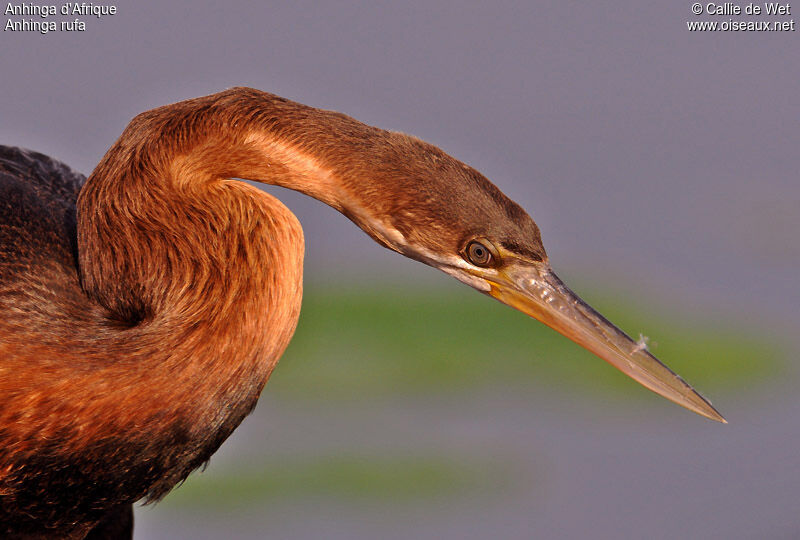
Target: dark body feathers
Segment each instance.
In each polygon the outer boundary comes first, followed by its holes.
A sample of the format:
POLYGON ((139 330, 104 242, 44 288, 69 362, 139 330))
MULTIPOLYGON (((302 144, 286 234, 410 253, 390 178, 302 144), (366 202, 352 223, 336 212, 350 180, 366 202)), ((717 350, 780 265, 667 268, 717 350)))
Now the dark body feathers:
MULTIPOLYGON (((52 318, 54 306, 52 299, 82 296, 78 283, 76 221, 76 202, 79 191, 86 178, 60 162, 36 152, 0 145, 0 312, 4 328, 14 327, 19 330, 38 321, 46 327, 54 322, 52 318)), ((70 488, 83 473, 79 463, 72 466, 63 463, 56 457, 48 458, 46 451, 26 463, 27 468, 41 467, 51 472, 46 481, 34 476, 29 476, 29 481, 10 475, 4 479, 11 482, 0 484, 0 537, 48 537, 61 533, 41 527, 43 523, 59 524, 64 515, 69 530, 69 513, 62 509, 75 494, 70 488)), ((132 536, 132 506, 127 503, 108 512, 82 508, 79 512, 88 515, 107 516, 90 534, 89 538, 123 538, 132 536)), ((13 451, 7 443, 13 439, 10 433, 3 433, 11 426, 0 426, 0 440, 7 444, 0 447, 3 464, 13 451)), ((0 346, 10 344, 12 334, 5 332, 0 335, 0 346)), ((5 411, 21 417, 26 411, 5 411)), ((12 374, 3 372, 4 366, 0 363, 0 373, 6 377, 12 374)), ((75 528, 76 535, 85 534, 85 530, 75 528)), ((80 506, 79 501, 73 500, 73 506, 80 506)))
POLYGON ((37 261, 58 261, 76 272, 77 249, 76 238, 76 200, 81 186, 85 181, 85 176, 78 174, 65 165, 42 154, 17 148, 0 145, 0 274, 5 282, 9 281, 10 273, 23 271, 22 265, 35 265, 37 261))

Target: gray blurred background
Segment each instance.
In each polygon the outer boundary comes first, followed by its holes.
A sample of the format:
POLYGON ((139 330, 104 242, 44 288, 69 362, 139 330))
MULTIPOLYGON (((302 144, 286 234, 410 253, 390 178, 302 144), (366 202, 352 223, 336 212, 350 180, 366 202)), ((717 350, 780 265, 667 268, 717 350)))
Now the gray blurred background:
POLYGON ((717 426, 636 388, 598 360, 438 273, 380 248, 336 212, 299 194, 271 188, 300 218, 307 236, 306 303, 296 338, 253 414, 212 460, 210 466, 158 505, 137 509, 136 538, 611 538, 800 538, 800 406, 795 335, 800 324, 800 184, 799 180, 800 32, 688 32, 687 21, 729 18, 691 15, 689 1, 649 3, 501 2, 200 2, 117 2, 118 14, 98 20, 86 16, 86 32, 2 33, 0 43, 0 143, 28 147, 51 155, 87 174, 132 117, 145 109, 239 85, 257 87, 309 105, 341 111, 369 124, 415 134, 477 168, 534 216, 556 271, 577 291, 631 334, 648 333, 658 356, 707 393, 731 423, 717 426), (342 328, 323 326, 340 317, 342 328), (524 368, 527 353, 539 360, 524 368))

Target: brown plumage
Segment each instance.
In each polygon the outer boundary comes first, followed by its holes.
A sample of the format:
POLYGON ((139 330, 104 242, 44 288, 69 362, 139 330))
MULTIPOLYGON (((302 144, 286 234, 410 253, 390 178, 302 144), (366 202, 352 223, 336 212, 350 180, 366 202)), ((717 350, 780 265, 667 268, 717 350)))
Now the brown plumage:
POLYGON ((207 460, 250 411, 293 333, 299 313, 302 290, 303 235, 297 219, 275 198, 235 179, 249 179, 299 190, 341 211, 379 243, 446 272, 472 286, 546 322, 659 393, 711 418, 722 419, 706 402, 644 351, 624 349, 634 343, 576 298, 551 274, 538 229, 529 216, 479 173, 422 140, 364 125, 342 114, 311 108, 256 90, 240 88, 155 109, 136 116, 87 180, 42 154, 0 147, 0 416, 0 536, 81 538, 130 533, 130 504, 143 498, 158 499, 207 460))

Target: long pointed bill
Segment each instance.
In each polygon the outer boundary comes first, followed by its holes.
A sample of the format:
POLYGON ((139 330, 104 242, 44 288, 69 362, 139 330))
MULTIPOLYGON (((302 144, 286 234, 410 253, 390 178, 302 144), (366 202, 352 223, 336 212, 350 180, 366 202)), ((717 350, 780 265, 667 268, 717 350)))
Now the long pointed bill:
POLYGON ((720 413, 705 399, 681 378, 648 352, 645 346, 634 341, 577 296, 550 270, 540 270, 524 265, 515 264, 495 278, 490 278, 491 288, 489 294, 504 303, 542 322, 601 358, 652 391, 696 413, 716 421, 727 423, 720 413))

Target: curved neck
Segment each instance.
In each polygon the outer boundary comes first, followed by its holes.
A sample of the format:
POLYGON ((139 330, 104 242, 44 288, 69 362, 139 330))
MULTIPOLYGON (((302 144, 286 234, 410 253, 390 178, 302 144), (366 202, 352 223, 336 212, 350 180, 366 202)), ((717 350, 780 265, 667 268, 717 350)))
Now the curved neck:
MULTIPOLYGON (((30 425, 19 428, 60 438, 57 447, 75 467, 71 488, 91 479, 87 488, 119 494, 107 500, 138 500, 146 494, 159 498, 208 458, 254 406, 262 388, 295 330, 302 293, 303 237, 297 219, 274 197, 234 178, 250 178, 299 190, 348 212, 347 196, 340 193, 343 166, 334 160, 335 149, 353 148, 354 140, 343 142, 334 132, 356 139, 371 129, 340 115, 318 111, 252 90, 238 89, 149 111, 135 118, 85 183, 77 202, 79 279, 84 293, 68 297, 58 315, 69 328, 57 350, 40 356, 64 359, 46 373, 36 372, 65 397, 56 411, 47 403, 37 405, 30 425), (84 477, 77 457, 88 453, 97 475, 84 477), (312 137, 325 148, 311 148, 312 137)), ((22 369, 35 370, 39 363, 21 363, 22 369)))
POLYGON ((188 100, 147 111, 134 118, 91 175, 89 182, 95 177, 114 178, 144 174, 151 181, 172 183, 175 187, 190 188, 208 180, 239 178, 277 185, 302 192, 340 210, 345 210, 352 190, 363 186, 364 164, 390 133, 361 123, 342 114, 313 108, 270 94, 249 88, 234 88, 217 94, 188 100))
MULTIPOLYGON (((77 205, 79 275, 84 292, 105 310, 103 325, 113 325, 114 332, 97 331, 99 339, 109 335, 106 349, 124 348, 123 357, 136 357, 165 377, 174 372, 210 387, 205 393, 186 383, 187 404, 204 395, 224 402, 231 391, 252 404, 294 331, 300 307, 303 251, 302 229, 294 216, 275 198, 233 178, 247 178, 292 187, 321 198, 336 191, 325 184, 333 176, 284 141, 291 133, 276 133, 280 108, 291 108, 287 114, 302 115, 305 108, 256 91, 237 89, 213 96, 191 100, 149 111, 136 117, 102 159, 81 190, 77 205), (236 380, 246 378, 245 390, 236 380)), ((215 406, 209 403, 205 410, 213 413, 215 406)))
MULTIPOLYGON (((301 191, 345 212, 347 197, 339 187, 333 165, 325 159, 326 150, 347 145, 332 129, 331 122, 349 124, 361 132, 367 127, 340 115, 320 111, 251 89, 234 89, 215 95, 190 100, 148 111, 135 117, 86 182, 78 201, 79 264, 84 290, 124 322, 135 323, 165 310, 197 311, 197 282, 210 282, 215 276, 203 274, 237 266, 231 247, 248 250, 250 259, 261 257, 259 237, 252 228, 266 228, 277 211, 280 218, 278 227, 291 219, 286 212, 276 210, 275 200, 241 183, 228 181, 235 178, 255 180, 301 191)), ((237 283, 253 286, 254 275, 238 273, 237 283)), ((257 275, 270 269, 258 269, 257 275)))

